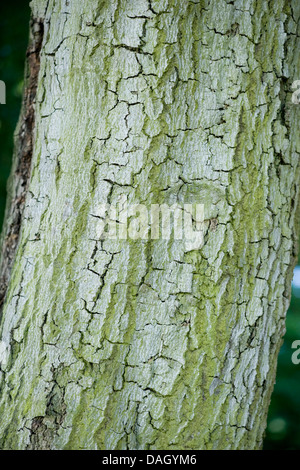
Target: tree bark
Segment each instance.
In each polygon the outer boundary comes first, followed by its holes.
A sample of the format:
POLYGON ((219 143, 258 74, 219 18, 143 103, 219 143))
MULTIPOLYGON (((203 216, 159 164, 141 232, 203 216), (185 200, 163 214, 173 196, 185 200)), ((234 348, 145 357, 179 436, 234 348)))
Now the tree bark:
POLYGON ((26 176, 16 168, 27 141, 18 131, 11 183, 2 247, 3 306, 1 315, 0 448, 8 449, 255 449, 261 447, 290 296, 290 286, 296 251, 297 211, 299 207, 299 107, 291 102, 292 84, 299 69, 299 31, 300 3, 296 0, 259 1, 99 0, 32 0, 32 37, 36 46, 33 92, 25 103, 25 123, 28 108, 35 110, 29 128, 32 144, 26 176), (126 195, 130 204, 167 204, 191 202, 205 205, 205 235, 202 249, 187 250, 184 241, 175 239, 101 240, 98 231, 100 203, 117 204, 121 195, 126 195), (18 224, 11 222, 16 209, 18 224), (9 235, 16 235, 11 245, 9 235))

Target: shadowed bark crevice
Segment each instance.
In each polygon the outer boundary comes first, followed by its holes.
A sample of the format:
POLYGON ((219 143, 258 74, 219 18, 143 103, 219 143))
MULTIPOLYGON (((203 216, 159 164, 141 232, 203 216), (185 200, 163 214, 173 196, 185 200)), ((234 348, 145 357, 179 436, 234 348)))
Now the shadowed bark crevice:
POLYGON ((31 164, 34 144, 35 110, 36 95, 40 65, 40 54, 44 32, 44 27, 43 20, 39 18, 32 18, 30 24, 30 35, 29 44, 26 55, 25 87, 24 91, 21 115, 15 136, 15 152, 12 172, 10 178, 10 182, 8 190, 8 197, 5 220, 7 221, 3 228, 0 273, 0 315, 5 299, 6 293, 18 243, 22 218, 28 186, 30 178, 31 164))

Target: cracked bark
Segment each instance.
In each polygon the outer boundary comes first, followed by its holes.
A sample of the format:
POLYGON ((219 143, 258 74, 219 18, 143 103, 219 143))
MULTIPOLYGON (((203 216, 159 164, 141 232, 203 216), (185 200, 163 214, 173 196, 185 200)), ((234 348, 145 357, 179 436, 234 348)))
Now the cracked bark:
MULTIPOLYGON (((3 241, 2 272, 5 299, 0 328, 2 343, 0 381, 0 445, 4 449, 260 449, 290 295, 290 284, 296 249, 297 210, 299 203, 299 108, 291 103, 291 85, 299 68, 299 1, 260 2, 253 0, 187 2, 162 0, 71 2, 62 0, 32 1, 32 8, 39 30, 34 64, 35 79, 39 69, 34 120, 31 113, 25 141, 17 132, 11 195, 3 237, 17 233, 13 251, 3 241), (204 203, 207 228, 203 248, 188 252, 181 240, 98 240, 99 203, 115 204, 123 193, 131 203, 204 203), (24 178, 19 168, 20 155, 30 155, 24 178), (22 210, 14 209, 18 196, 22 195, 22 210), (6 265, 14 261, 10 279, 6 265), (9 215, 18 212, 17 222, 9 215)), ((33 110, 34 87, 25 100, 25 115, 33 110)))
POLYGON ((8 189, 8 200, 4 226, 2 235, 1 244, 2 249, 0 271, 1 275, 0 280, 0 316, 8 285, 12 267, 18 243, 22 216, 23 212, 30 174, 33 149, 35 114, 35 101, 38 76, 40 64, 40 53, 43 37, 43 21, 38 18, 32 18, 30 24, 30 35, 29 46, 26 54, 27 58, 25 76, 25 88, 21 115, 19 121, 15 135, 15 150, 14 163, 10 178, 8 189))

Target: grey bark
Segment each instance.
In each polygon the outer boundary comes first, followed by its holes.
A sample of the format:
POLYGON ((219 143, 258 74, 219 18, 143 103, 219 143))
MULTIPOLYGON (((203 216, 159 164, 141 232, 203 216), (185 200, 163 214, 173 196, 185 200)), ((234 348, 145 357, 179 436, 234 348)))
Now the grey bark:
MULTIPOLYGON (((1 328, 0 444, 2 449, 250 449, 261 447, 290 296, 290 284, 296 252, 297 212, 299 204, 299 107, 291 102, 292 84, 299 72, 299 2, 283 0, 187 1, 156 0, 90 1, 32 1, 33 17, 44 29, 36 96, 34 143, 16 250, 12 252, 13 266, 5 284, 1 328), (100 203, 116 204, 124 193, 130 203, 146 204, 194 202, 205 205, 205 237, 202 249, 189 251, 181 240, 101 240, 98 233, 100 203)), ((9 215, 4 226, 4 240, 10 235, 9 215)), ((14 174, 13 191, 18 187, 18 175, 14 174)))

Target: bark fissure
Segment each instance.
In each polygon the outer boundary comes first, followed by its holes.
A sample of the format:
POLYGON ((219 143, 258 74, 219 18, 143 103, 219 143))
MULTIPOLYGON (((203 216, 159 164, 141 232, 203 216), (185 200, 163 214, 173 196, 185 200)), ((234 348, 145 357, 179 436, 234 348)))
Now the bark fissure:
POLYGON ((31 165, 34 147, 35 107, 36 95, 40 65, 40 52, 43 39, 44 27, 43 20, 39 18, 32 18, 30 22, 30 40, 26 55, 25 87, 20 122, 18 126, 18 130, 15 136, 15 155, 13 165, 13 173, 10 177, 10 188, 13 192, 9 197, 5 220, 8 222, 3 226, 2 241, 2 246, 0 270, 0 318, 10 278, 12 268, 18 244, 23 212, 30 179, 31 165))

